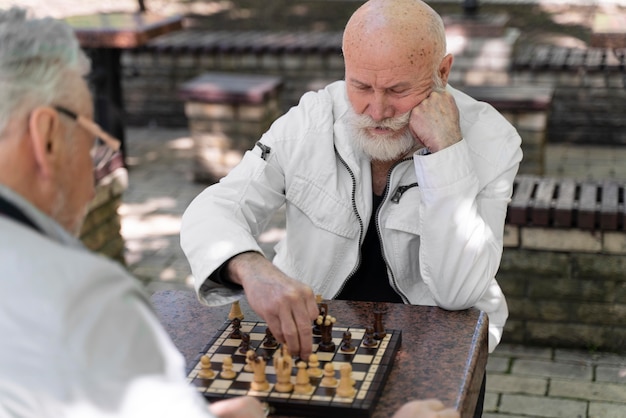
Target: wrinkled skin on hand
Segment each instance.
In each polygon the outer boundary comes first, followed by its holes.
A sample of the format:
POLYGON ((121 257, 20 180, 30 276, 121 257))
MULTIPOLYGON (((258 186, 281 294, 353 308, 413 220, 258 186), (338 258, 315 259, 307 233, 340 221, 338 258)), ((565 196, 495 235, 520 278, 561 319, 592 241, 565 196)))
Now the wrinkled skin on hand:
POLYGON ((433 153, 459 142, 462 138, 459 120, 459 112, 454 99, 452 95, 442 89, 434 89, 429 96, 412 109, 409 122, 409 129, 415 138, 417 143, 426 147, 433 153))
POLYGON ((229 262, 228 271, 231 280, 243 286, 250 307, 265 321, 275 337, 279 342, 287 344, 292 355, 296 355, 306 360, 312 352, 312 321, 318 316, 319 312, 314 293, 309 286, 287 276, 262 255, 258 253, 251 252, 238 255, 229 262))

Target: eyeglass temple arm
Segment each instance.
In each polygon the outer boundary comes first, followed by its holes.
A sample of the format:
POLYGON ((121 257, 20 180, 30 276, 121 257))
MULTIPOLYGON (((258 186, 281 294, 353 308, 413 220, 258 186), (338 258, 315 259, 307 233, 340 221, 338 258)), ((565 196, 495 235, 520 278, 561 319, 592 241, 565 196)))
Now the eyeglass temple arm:
POLYGON ((115 151, 119 150, 121 145, 120 141, 104 131, 103 131, 99 125, 83 116, 77 115, 77 122, 82 125, 87 127, 90 131, 96 134, 99 138, 103 140, 108 147, 115 151))

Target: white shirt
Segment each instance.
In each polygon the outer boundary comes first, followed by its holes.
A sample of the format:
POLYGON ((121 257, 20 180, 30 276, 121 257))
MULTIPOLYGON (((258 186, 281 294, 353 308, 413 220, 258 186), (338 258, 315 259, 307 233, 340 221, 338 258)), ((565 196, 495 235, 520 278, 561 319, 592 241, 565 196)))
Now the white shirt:
POLYGON ((63 230, 61 226, 7 188, 0 185, 0 195, 17 207, 42 230, 44 234, 0 214, 0 417, 40 418, 49 417, 211 417, 204 399, 186 383, 184 360, 158 321, 142 288, 120 265, 85 249, 80 242, 63 230))

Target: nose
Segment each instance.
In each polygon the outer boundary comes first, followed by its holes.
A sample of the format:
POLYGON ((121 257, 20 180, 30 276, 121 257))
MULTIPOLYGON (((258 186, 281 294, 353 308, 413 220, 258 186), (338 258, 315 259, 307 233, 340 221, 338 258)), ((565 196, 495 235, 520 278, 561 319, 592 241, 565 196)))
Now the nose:
POLYGON ((375 91, 371 96, 364 113, 371 117, 374 121, 378 122, 393 116, 393 110, 388 101, 388 99, 384 92, 375 91))

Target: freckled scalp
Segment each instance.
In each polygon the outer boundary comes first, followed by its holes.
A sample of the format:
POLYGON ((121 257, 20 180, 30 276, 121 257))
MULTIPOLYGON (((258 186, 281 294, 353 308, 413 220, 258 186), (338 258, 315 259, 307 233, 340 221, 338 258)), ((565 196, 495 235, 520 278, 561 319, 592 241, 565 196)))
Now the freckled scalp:
POLYGON ((360 7, 349 20, 344 31, 343 44, 343 52, 345 57, 356 56, 362 56, 370 51, 374 51, 384 48, 400 55, 398 59, 403 59, 412 65, 422 63, 426 60, 432 60, 433 64, 438 63, 444 57, 446 50, 445 32, 441 18, 430 6, 420 0, 370 0, 360 7))

